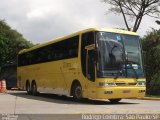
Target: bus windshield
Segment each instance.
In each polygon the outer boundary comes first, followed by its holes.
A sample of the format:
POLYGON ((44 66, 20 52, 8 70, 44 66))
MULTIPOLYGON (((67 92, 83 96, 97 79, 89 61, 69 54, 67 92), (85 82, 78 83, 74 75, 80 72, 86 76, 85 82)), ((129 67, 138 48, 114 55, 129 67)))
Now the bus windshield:
POLYGON ((97 48, 98 54, 97 69, 97 73, 98 77, 115 77, 113 78, 122 77, 136 77, 134 78, 142 77, 144 76, 142 64, 141 51, 139 37, 134 35, 121 34, 117 33, 101 32, 97 32, 96 39, 97 37, 97 48))

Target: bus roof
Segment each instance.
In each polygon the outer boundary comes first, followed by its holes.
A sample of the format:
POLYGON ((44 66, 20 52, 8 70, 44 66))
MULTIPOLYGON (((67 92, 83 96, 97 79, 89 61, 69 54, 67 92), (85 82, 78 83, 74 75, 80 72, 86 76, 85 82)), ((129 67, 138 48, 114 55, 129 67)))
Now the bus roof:
POLYGON ((116 29, 112 29, 98 28, 91 28, 83 30, 82 30, 72 34, 65 36, 57 38, 53 40, 51 40, 47 42, 36 45, 28 49, 24 49, 19 52, 19 54, 20 54, 30 51, 35 50, 35 49, 43 47, 53 43, 55 43, 64 39, 65 39, 76 36, 77 35, 87 32, 94 31, 99 31, 110 32, 123 34, 136 35, 136 36, 139 35, 135 32, 128 31, 126 30, 116 29))

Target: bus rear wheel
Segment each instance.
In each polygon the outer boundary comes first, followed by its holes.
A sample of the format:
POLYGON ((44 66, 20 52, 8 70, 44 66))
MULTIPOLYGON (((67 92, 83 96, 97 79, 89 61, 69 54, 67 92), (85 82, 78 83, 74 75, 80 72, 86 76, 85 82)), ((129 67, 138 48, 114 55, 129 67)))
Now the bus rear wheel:
POLYGON ((31 94, 35 96, 38 95, 36 82, 34 81, 33 80, 31 87, 31 94))
POLYGON ((83 100, 82 99, 82 88, 80 84, 79 83, 75 83, 77 84, 74 84, 72 91, 74 100, 77 101, 83 100))
POLYGON ((122 99, 120 98, 118 99, 110 99, 108 100, 112 103, 117 103, 122 99))
POLYGON ((27 94, 30 94, 31 93, 30 82, 28 80, 26 83, 26 88, 27 94))

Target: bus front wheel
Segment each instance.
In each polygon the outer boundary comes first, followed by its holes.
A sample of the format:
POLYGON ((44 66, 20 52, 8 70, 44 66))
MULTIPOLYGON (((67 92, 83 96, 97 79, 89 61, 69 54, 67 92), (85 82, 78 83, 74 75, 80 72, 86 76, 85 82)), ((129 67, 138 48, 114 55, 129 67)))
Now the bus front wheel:
POLYGON ((76 101, 80 101, 82 98, 82 88, 80 84, 78 83, 74 84, 74 85, 72 90, 74 91, 72 91, 74 100, 76 101))
POLYGON ((117 103, 122 99, 118 98, 120 99, 110 99, 108 100, 112 103, 117 103))

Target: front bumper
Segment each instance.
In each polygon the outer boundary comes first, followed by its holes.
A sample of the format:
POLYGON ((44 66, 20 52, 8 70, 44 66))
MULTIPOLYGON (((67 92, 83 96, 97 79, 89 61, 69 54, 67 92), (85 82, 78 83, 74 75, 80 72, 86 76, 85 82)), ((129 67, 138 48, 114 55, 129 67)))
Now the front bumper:
POLYGON ((115 86, 117 87, 111 87, 97 88, 96 93, 96 99, 109 99, 124 98, 141 98, 145 96, 146 87, 142 86, 126 87, 119 87, 115 86))

